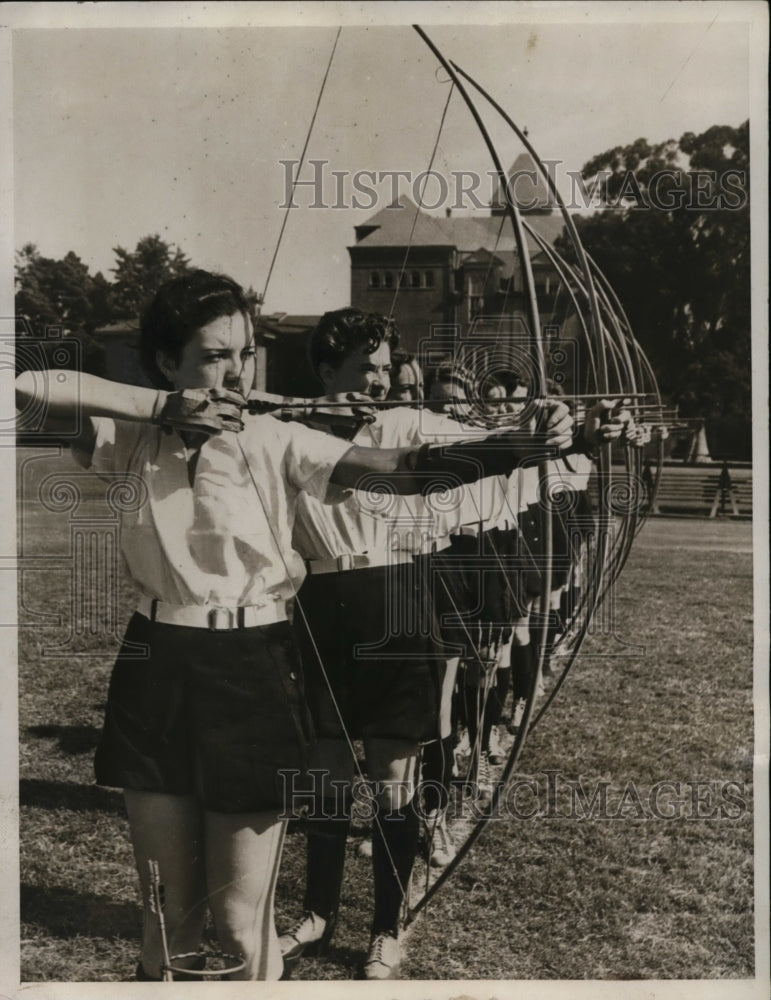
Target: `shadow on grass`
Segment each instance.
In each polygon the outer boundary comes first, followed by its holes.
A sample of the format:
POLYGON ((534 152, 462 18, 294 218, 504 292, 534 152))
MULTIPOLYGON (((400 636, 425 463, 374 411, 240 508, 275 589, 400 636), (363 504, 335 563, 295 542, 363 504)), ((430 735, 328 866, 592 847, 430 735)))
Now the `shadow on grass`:
POLYGON ((57 938, 72 938, 82 936, 110 939, 118 937, 135 938, 141 926, 141 911, 137 904, 115 902, 106 896, 80 892, 64 887, 45 888, 26 884, 21 884, 21 919, 28 927, 40 929, 57 938))
POLYGON ((50 724, 44 725, 26 726, 26 732, 32 736, 42 738, 54 738, 58 740, 58 747, 63 753, 76 755, 93 751, 96 747, 100 733, 99 729, 90 725, 61 725, 50 724))
POLYGON ((333 943, 323 958, 313 959, 301 959, 293 965, 289 974, 285 974, 285 978, 297 981, 307 981, 311 982, 327 980, 338 980, 342 979, 359 980, 364 980, 363 968, 366 955, 364 950, 344 946, 336 947, 333 943))
POLYGON ((120 792, 97 786, 42 779, 21 779, 19 789, 19 802, 21 806, 55 809, 62 808, 77 812, 96 811, 126 816, 123 797, 120 792))

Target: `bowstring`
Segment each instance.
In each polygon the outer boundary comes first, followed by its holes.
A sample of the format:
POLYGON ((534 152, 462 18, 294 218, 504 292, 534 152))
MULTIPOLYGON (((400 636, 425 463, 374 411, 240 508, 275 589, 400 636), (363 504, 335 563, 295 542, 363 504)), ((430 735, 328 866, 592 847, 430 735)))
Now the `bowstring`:
POLYGON ((317 98, 298 164, 296 174, 292 182, 290 196, 284 214, 278 238, 268 271, 261 299, 257 306, 261 307, 264 301, 276 261, 279 249, 286 227, 293 202, 293 198, 305 158, 321 102, 332 66, 337 46, 342 30, 342 25, 337 30, 326 69, 317 98))
POLYGON ((452 83, 450 87, 440 120, 438 129, 421 188, 418 194, 417 204, 412 223, 404 256, 397 276, 395 289, 388 315, 388 323, 392 323, 397 298, 402 286, 402 282, 411 248, 415 230, 422 206, 426 186, 434 164, 455 85, 452 83))
MULTIPOLYGON (((294 177, 291 184, 287 203, 261 295, 257 299, 255 306, 252 312, 252 329, 250 337, 247 343, 247 348, 252 348, 256 341, 258 325, 270 282, 287 225, 289 214, 294 203, 294 197, 313 131, 318 113, 328 80, 342 29, 341 25, 337 30, 325 71, 319 90, 294 177)), ((247 358, 244 354, 239 375, 239 381, 245 367, 247 358)))

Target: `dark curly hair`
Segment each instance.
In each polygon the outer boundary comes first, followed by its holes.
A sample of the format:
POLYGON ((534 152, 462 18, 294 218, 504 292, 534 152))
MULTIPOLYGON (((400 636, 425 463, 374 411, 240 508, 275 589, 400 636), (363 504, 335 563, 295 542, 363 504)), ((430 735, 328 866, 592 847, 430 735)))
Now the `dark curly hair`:
POLYGON ((337 370, 347 356, 357 349, 366 348, 366 353, 374 353, 384 341, 392 351, 398 346, 399 336, 395 323, 384 316, 372 313, 365 313, 357 308, 348 307, 325 313, 311 334, 308 345, 309 360, 314 372, 318 375, 320 366, 325 363, 337 370))
POLYGON ((196 330, 221 317, 242 313, 250 315, 251 306, 242 287, 226 276, 197 269, 189 274, 171 279, 163 284, 142 314, 140 326, 139 353, 142 366, 152 383, 159 388, 168 389, 172 385, 158 367, 156 360, 157 351, 161 351, 173 359, 178 361, 185 345, 196 330))
POLYGON ((408 369, 412 374, 415 380, 409 385, 413 392, 413 399, 417 402, 423 402, 424 387, 423 373, 420 364, 415 356, 407 352, 397 350, 392 352, 391 357, 392 368, 391 375, 391 390, 392 394, 400 388, 397 384, 399 376, 403 369, 408 369))

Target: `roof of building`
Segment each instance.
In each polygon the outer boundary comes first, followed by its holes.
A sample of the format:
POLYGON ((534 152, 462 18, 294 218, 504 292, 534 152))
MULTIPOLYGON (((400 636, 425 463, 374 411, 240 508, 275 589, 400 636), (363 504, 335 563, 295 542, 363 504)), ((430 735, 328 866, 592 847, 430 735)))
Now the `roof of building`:
MULTIPOLYGON (((509 194, 523 212, 549 211, 556 206, 541 173, 537 168, 529 152, 522 152, 513 163, 507 174, 509 194)), ((500 183, 492 202, 493 209, 497 211, 505 210, 504 192, 500 183)))
POLYGON ((281 312, 270 314, 261 314, 258 319, 256 325, 258 332, 282 336, 305 335, 319 323, 320 315, 292 315, 281 312))
POLYGON ((136 319, 124 319, 96 328, 95 334, 101 337, 106 336, 125 336, 127 333, 133 335, 139 333, 139 321, 136 319))
MULTIPOLYGON (((495 253, 516 252, 516 242, 507 215, 456 215, 448 217, 432 216, 421 210, 408 198, 403 196, 358 227, 357 232, 368 231, 357 241, 356 246, 377 247, 439 246, 457 249, 460 253, 474 253, 483 248, 495 253)), ((561 215, 552 213, 526 215, 526 222, 551 244, 563 232, 564 224, 561 215)), ((539 251, 538 243, 528 234, 526 239, 531 255, 539 251)))
POLYGON ((463 259, 466 265, 473 263, 477 263, 485 267, 490 266, 491 262, 499 265, 503 263, 502 259, 484 247, 481 247, 463 259))
MULTIPOLYGON (((401 197, 356 228, 357 247, 390 247, 427 246, 455 249, 463 254, 474 253, 483 248, 494 253, 516 253, 516 241, 506 213, 503 188, 500 184, 488 210, 441 216, 432 215, 420 209, 406 196, 401 197)), ((546 183, 528 152, 521 152, 508 171, 510 193, 520 206, 522 217, 539 235, 551 243, 564 231, 562 216, 553 210, 554 204, 546 183)), ((531 256, 542 252, 533 236, 525 235, 531 256)))

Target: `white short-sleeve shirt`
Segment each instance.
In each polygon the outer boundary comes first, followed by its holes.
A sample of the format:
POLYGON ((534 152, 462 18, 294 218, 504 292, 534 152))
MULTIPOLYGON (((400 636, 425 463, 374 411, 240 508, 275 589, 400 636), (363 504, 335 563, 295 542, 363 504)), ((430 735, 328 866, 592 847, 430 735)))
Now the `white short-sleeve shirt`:
POLYGON ((302 582, 305 566, 291 543, 297 499, 306 490, 322 505, 334 467, 349 449, 351 444, 296 423, 282 423, 269 416, 247 417, 246 427, 239 435, 227 432, 210 438, 200 448, 191 487, 187 451, 180 435, 146 424, 95 417, 96 440, 92 454, 76 456, 97 473, 131 473, 144 485, 135 508, 122 512, 121 548, 130 574, 141 594, 174 604, 231 606, 259 604, 270 598, 290 598, 302 582))
MULTIPOLYGON (((295 548, 308 560, 326 559, 351 554, 370 554, 396 551, 410 553, 422 552, 433 541, 445 538, 454 532, 467 515, 475 521, 480 508, 485 514, 490 505, 501 504, 502 492, 491 498, 497 488, 489 478, 472 487, 473 493, 467 493, 468 487, 422 496, 398 496, 391 493, 363 489, 351 491, 342 502, 334 506, 325 505, 305 494, 299 497, 294 537, 295 548)), ((465 428, 446 415, 405 407, 380 411, 374 423, 363 426, 354 438, 354 444, 364 447, 395 448, 418 447, 426 443, 444 444, 484 435, 478 430, 465 428)))

